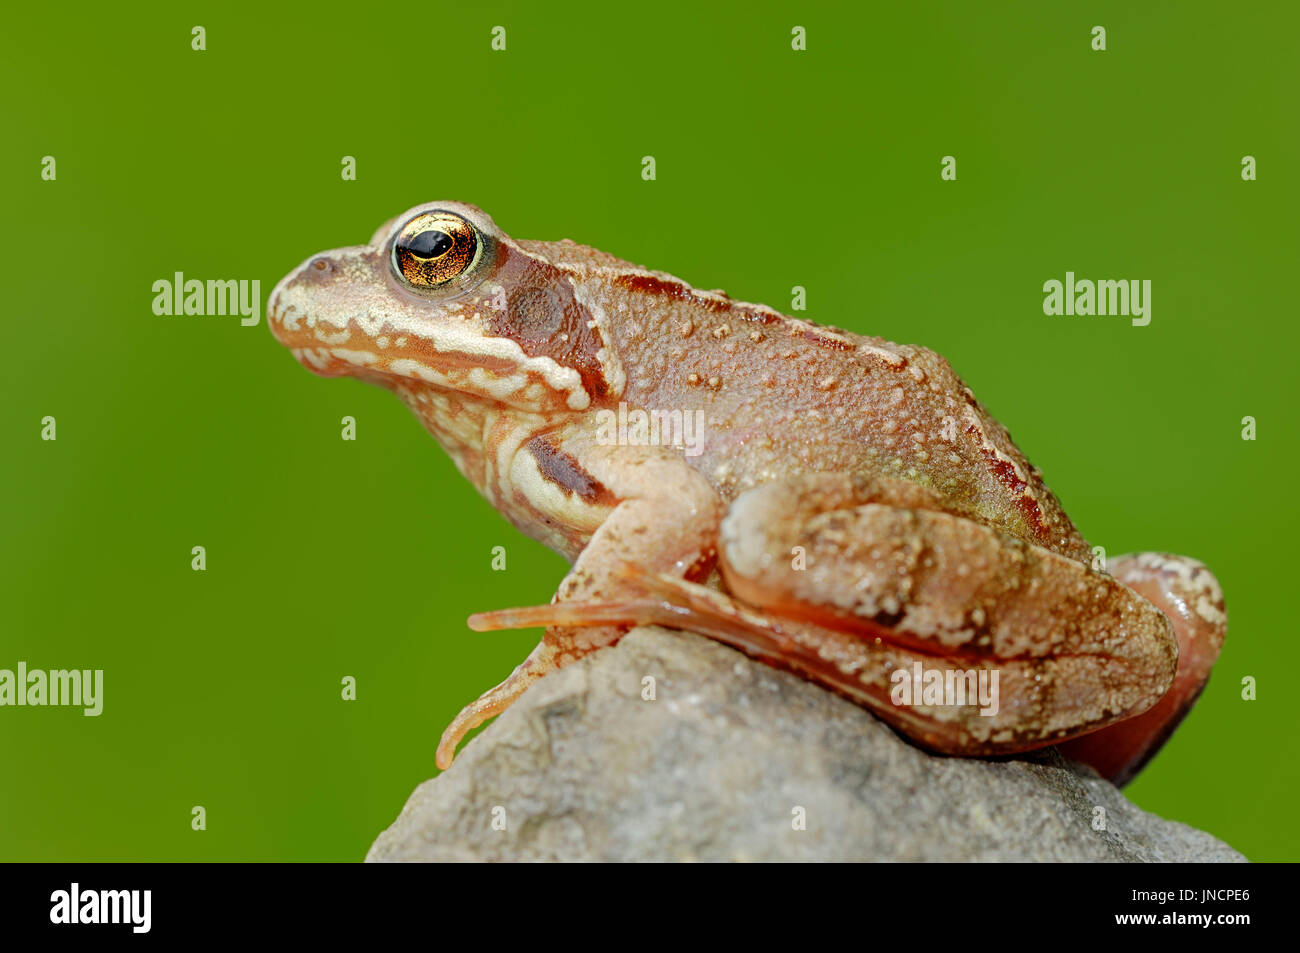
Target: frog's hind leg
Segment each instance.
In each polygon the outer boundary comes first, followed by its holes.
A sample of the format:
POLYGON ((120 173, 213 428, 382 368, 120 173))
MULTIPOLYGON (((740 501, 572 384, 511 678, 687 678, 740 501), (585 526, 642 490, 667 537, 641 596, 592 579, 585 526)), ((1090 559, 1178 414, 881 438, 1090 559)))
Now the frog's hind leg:
POLYGON ((575 602, 557 602, 542 606, 498 610, 472 615, 469 620, 470 628, 480 631, 546 626, 573 628, 619 625, 625 626, 656 625, 699 632, 755 655, 775 660, 791 648, 791 640, 782 627, 769 618, 746 607, 720 592, 671 575, 648 573, 629 563, 615 569, 611 576, 620 586, 620 597, 616 599, 575 602))
POLYGON ((916 485, 829 475, 761 486, 737 498, 720 526, 719 563, 730 595, 662 574, 624 567, 599 598, 478 616, 474 627, 655 623, 710 636, 771 664, 793 670, 866 706, 914 740, 939 752, 972 755, 1007 754, 1067 740, 1140 713, 1158 701, 1175 676, 1177 649, 1168 618, 1133 590, 1077 561, 1007 534, 971 517, 946 511, 943 499, 916 485), (943 694, 932 701, 927 687, 936 673, 943 681, 943 694))
MULTIPOLYGON (((924 678, 941 677, 945 700, 917 707, 915 700, 903 702, 922 721, 919 729, 899 709, 884 715, 919 742, 958 755, 1008 753, 1060 742, 1136 715, 1156 704, 1172 682, 1177 665, 1177 647, 1168 618, 1132 589, 1080 562, 998 529, 973 512, 950 512, 945 500, 921 488, 830 473, 763 485, 735 499, 720 527, 719 561, 728 589, 739 600, 777 619, 811 624, 895 651, 884 664, 922 664, 924 678), (987 712, 948 701, 947 685, 973 673, 997 684, 1001 702, 987 712)), ((822 647, 842 676, 879 679, 877 660, 851 652, 853 642, 834 641, 822 647)))
POLYGON ((1161 553, 1142 553, 1109 558, 1108 569, 1114 578, 1151 602, 1170 619, 1179 647, 1178 669, 1169 691, 1153 707, 1138 716, 1068 742, 1060 747, 1067 756, 1090 765, 1118 786, 1130 781, 1163 745, 1201 694, 1225 639, 1227 618, 1222 591, 1214 575, 1205 565, 1191 558, 1161 553))
POLYGON ((546 626, 566 630, 588 627, 656 625, 688 631, 707 636, 776 666, 805 670, 799 659, 816 654, 807 650, 807 629, 816 628, 778 620, 757 612, 714 589, 667 574, 650 574, 632 564, 624 564, 611 574, 621 587, 619 599, 576 602, 557 602, 542 606, 500 610, 476 614, 469 618, 469 627, 481 631, 546 626))
MULTIPOLYGON (((730 646, 775 667, 793 671, 868 708, 920 744, 939 751, 954 753, 1000 753, 1051 743, 1037 738, 1027 742, 1019 737, 1004 745, 987 744, 987 721, 980 713, 989 709, 972 694, 969 707, 947 712, 922 704, 900 704, 892 696, 901 671, 910 678, 916 664, 928 665, 932 658, 889 643, 887 630, 878 629, 878 637, 759 612, 722 592, 665 574, 649 574, 632 565, 625 565, 617 575, 622 587, 620 600, 557 604, 479 614, 471 619, 471 626, 480 629, 550 625, 655 624, 703 635, 730 646)), ((976 681, 989 678, 993 667, 1001 669, 1005 707, 1011 713, 1024 708, 1026 687, 1033 693, 1043 672, 1051 670, 1051 660, 1013 660, 996 664, 970 662, 976 681)))

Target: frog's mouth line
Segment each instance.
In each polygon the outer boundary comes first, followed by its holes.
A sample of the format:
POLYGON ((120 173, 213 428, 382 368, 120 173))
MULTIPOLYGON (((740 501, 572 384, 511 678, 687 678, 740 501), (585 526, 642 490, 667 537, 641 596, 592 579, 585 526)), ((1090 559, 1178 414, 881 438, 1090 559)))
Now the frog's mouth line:
POLYGON ((282 305, 273 299, 268 318, 276 338, 300 364, 321 377, 354 377, 392 390, 400 386, 431 387, 451 394, 472 395, 488 402, 542 412, 553 409, 573 409, 575 396, 582 407, 590 402, 576 371, 564 369, 547 357, 526 357, 511 340, 482 338, 493 343, 491 350, 470 350, 453 346, 441 349, 437 346, 445 336, 376 334, 358 324, 387 329, 392 326, 384 317, 349 320, 341 330, 327 331, 292 304, 282 305), (514 358, 503 352, 512 348, 519 352, 514 358))
POLYGON ((563 367, 548 356, 529 356, 512 340, 457 328, 442 328, 386 313, 349 316, 341 325, 336 321, 322 321, 273 295, 267 319, 277 340, 304 366, 321 376, 352 376, 388 385, 384 378, 400 378, 453 391, 475 393, 489 400, 538 411, 559 406, 571 410, 586 409, 591 400, 576 369, 563 367))

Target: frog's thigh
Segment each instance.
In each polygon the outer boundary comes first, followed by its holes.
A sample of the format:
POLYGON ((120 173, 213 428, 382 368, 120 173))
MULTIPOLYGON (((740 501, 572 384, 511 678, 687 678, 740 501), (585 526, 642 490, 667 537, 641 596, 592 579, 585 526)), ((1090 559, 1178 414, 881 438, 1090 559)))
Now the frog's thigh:
POLYGON ((1035 717, 1060 725, 1065 718, 1094 726, 1143 711, 1163 695, 1173 677, 1178 654, 1167 618, 1130 589, 1074 561, 949 512, 859 500, 901 499, 892 491, 834 475, 760 487, 737 499, 720 527, 719 560, 729 588, 741 600, 778 616, 804 620, 932 657, 951 658, 960 666, 1014 660, 1027 677, 1053 672, 1052 697, 1035 717))
POLYGON ((1163 553, 1144 553, 1109 558, 1107 567, 1115 578, 1151 602, 1170 619, 1179 645, 1178 670, 1171 687, 1160 701, 1141 715, 1066 743, 1061 749, 1070 757, 1091 765, 1103 775, 1121 786, 1135 776, 1162 746, 1197 699, 1205 685, 1225 639, 1227 618, 1222 591, 1213 573, 1196 559, 1163 553))

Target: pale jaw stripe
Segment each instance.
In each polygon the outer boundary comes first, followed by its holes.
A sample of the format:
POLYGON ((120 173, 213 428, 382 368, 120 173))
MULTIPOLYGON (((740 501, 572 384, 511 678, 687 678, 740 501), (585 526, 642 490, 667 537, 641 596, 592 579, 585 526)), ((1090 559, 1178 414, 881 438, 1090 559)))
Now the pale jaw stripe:
MULTIPOLYGON (((371 340, 384 335, 401 339, 417 338, 430 343, 436 352, 457 352, 505 360, 516 365, 521 373, 504 378, 495 378, 485 372, 471 381, 501 399, 522 389, 527 384, 526 375, 530 372, 539 375, 552 391, 566 394, 565 402, 570 409, 581 410, 589 406, 592 399, 582 386, 581 377, 575 369, 563 367, 553 359, 545 356, 528 357, 516 341, 484 334, 477 314, 459 324, 449 324, 373 308, 370 313, 336 318, 328 314, 308 319, 308 325, 320 339, 325 334, 322 323, 346 330, 352 323, 371 340)), ((393 372, 447 386, 447 379, 423 363, 408 359, 392 361, 393 372)))
MULTIPOLYGON (((538 365, 538 361, 545 361, 553 367, 559 367, 548 358, 526 360, 517 372, 505 377, 495 375, 482 368, 457 369, 453 374, 442 373, 421 362, 410 359, 396 359, 387 366, 392 374, 422 381, 450 390, 470 390, 487 395, 502 402, 519 401, 541 404, 546 396, 555 392, 554 376, 542 383, 530 371, 542 376, 546 370, 538 365)), ((585 390, 580 388, 580 379, 578 392, 569 391, 567 402, 572 409, 584 409, 591 401, 585 390)))
POLYGON ((375 353, 342 348, 333 348, 329 351, 334 357, 353 365, 367 366, 373 366, 380 363, 380 357, 375 353))
POLYGON ((306 366, 321 370, 326 369, 330 363, 328 349, 320 348, 291 348, 290 352, 295 359, 306 366))

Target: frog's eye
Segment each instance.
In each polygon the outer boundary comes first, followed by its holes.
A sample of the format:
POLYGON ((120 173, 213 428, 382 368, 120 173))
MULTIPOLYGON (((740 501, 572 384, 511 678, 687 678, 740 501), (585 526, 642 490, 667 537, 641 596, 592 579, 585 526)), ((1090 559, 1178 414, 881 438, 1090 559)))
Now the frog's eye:
POLYGON ((445 211, 433 211, 416 216, 403 226, 393 243, 393 263, 396 273, 415 288, 432 288, 440 286, 466 273, 476 261, 481 244, 474 226, 461 216, 445 211))

